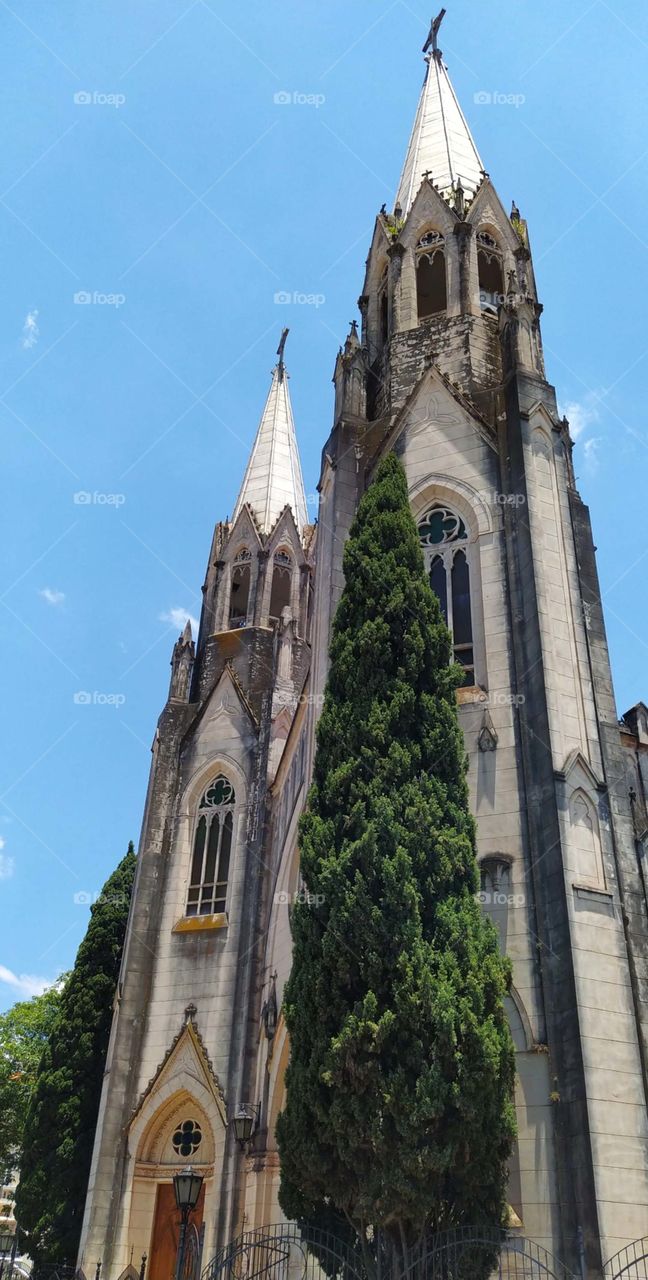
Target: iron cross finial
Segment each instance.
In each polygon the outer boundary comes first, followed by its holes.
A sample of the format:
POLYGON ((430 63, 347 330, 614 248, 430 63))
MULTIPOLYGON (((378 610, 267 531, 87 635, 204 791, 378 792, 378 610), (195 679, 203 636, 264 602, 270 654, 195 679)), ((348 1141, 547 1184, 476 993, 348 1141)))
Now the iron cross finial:
POLYGON ((279 364, 283 367, 283 360, 286 341, 289 333, 289 329, 284 327, 281 337, 278 349, 277 350, 277 354, 279 358, 279 364))
POLYGON ((440 51, 438 47, 438 34, 447 10, 443 8, 438 16, 432 21, 429 34, 425 44, 423 47, 423 52, 426 53, 432 48, 433 55, 440 55, 440 51))

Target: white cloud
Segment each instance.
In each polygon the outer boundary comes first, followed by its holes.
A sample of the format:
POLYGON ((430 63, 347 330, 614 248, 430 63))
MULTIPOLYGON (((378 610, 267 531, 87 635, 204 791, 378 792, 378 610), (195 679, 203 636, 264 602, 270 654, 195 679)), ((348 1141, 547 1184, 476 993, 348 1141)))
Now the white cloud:
POLYGON ((0 982, 12 987, 21 995, 28 998, 32 996, 42 994, 47 988, 52 986, 52 980, 25 974, 17 975, 0 963, 0 982))
POLYGON ((569 421, 572 438, 576 440, 591 426, 599 421, 600 415, 600 404, 605 392, 601 391, 588 392, 581 401, 569 401, 561 411, 569 421))
POLYGON ((6 842, 4 838, 0 836, 0 881, 10 879, 13 875, 15 867, 15 860, 1 851, 5 848, 6 842))
POLYGON ((159 615, 159 620, 173 625, 178 631, 182 632, 188 619, 191 623, 192 633, 195 639, 197 635, 199 627, 199 622, 188 610, 181 607, 174 607, 159 615))
POLYGON ((602 442, 600 437, 592 437, 585 440, 583 444, 583 454, 586 468, 590 474, 596 472, 599 466, 599 449, 602 442))
POLYGON ((56 607, 62 604, 65 599, 65 594, 59 590, 48 587, 46 587, 39 591, 39 595, 50 605, 56 607))
POLYGON ((22 345, 23 349, 28 350, 35 346, 39 338, 40 332, 37 322, 39 312, 36 309, 28 312, 23 325, 22 338, 22 345))

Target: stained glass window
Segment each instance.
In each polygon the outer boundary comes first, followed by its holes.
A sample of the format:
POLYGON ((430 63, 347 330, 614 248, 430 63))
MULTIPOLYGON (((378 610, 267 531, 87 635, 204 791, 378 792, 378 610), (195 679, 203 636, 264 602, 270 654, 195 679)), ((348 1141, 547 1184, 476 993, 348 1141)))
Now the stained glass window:
POLYGON ((464 686, 475 684, 474 655, 467 528, 463 520, 455 512, 441 505, 435 505, 425 513, 418 525, 420 539, 423 548, 431 586, 439 600, 442 612, 453 638, 454 659, 465 668, 464 686))
POLYGON ((194 1120, 189 1119, 182 1122, 174 1132, 172 1140, 172 1144, 175 1152, 179 1155, 186 1158, 193 1155, 200 1145, 202 1138, 202 1133, 200 1125, 194 1120))
POLYGON ((200 802, 195 832, 190 881, 186 912, 188 916, 219 914, 225 912, 233 831, 235 792, 231 782, 220 773, 207 787, 200 802))

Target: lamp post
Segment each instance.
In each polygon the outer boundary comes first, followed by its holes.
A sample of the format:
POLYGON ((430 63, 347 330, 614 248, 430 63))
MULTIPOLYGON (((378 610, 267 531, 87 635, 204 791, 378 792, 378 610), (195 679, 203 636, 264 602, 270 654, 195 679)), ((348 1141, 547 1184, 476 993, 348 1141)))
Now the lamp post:
POLYGON ((243 1151, 249 1143, 259 1125, 260 1104, 240 1103, 232 1119, 235 1139, 243 1151))
POLYGON ((175 1276, 175 1280, 181 1280, 183 1271, 186 1243, 187 1228, 190 1214, 197 1204, 203 1181, 203 1176, 194 1172, 190 1166, 174 1175, 173 1181, 176 1204, 181 1213, 181 1223, 175 1276))

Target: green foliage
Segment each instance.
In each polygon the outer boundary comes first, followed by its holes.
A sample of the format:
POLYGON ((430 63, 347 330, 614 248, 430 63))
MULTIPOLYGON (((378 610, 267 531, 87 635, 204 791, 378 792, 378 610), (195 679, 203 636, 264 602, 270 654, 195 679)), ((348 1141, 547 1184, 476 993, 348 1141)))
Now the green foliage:
POLYGON ((476 901, 475 825, 469 811, 464 747, 455 707, 461 672, 451 664, 451 641, 436 598, 428 584, 401 463, 390 454, 362 500, 344 554, 345 586, 333 627, 330 672, 318 732, 313 784, 300 828, 301 868, 308 893, 300 896, 293 913, 294 957, 283 1003, 291 1044, 286 1107, 276 1128, 281 1158, 281 1205, 289 1218, 320 1221, 327 1211, 338 1211, 365 1240, 370 1227, 384 1229, 401 1245, 418 1240, 422 1232, 471 1222, 497 1224, 504 1219, 507 1162, 515 1129, 512 1095, 515 1057, 503 1005, 510 977, 508 962, 499 955, 496 933, 476 901))
POLYGON ((132 843, 125 857, 106 883, 98 900, 91 906, 91 920, 77 954, 75 964, 61 997, 56 1019, 45 1048, 25 1126, 21 1174, 16 1199, 16 1213, 19 1224, 30 1234, 29 1252, 36 1263, 76 1261, 117 982, 136 863, 132 843))
POLYGON ((54 1021, 66 975, 42 994, 16 1004, 0 1017, 0 1182, 6 1183, 17 1170, 21 1162, 23 1129, 37 1074, 38 1066, 54 1021))

